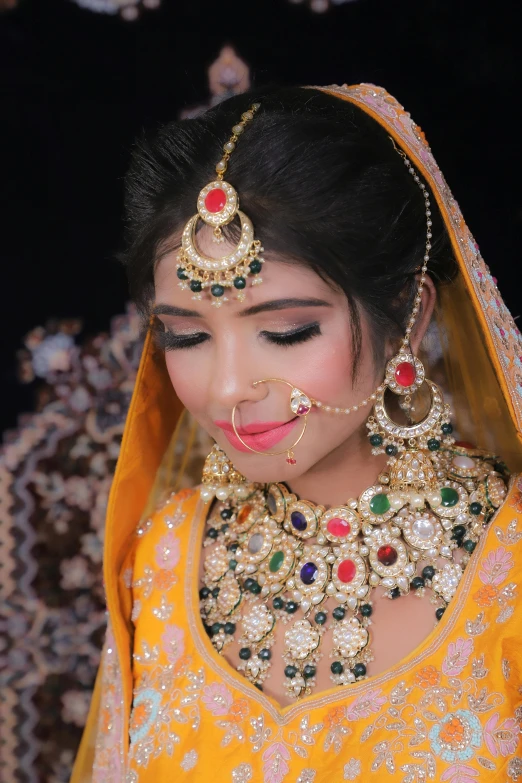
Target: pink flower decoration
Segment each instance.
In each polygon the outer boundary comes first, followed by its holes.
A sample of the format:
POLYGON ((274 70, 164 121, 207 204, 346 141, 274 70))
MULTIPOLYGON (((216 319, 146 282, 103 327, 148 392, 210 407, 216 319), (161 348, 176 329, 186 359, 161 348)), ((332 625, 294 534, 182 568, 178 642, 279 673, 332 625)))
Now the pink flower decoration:
POLYGON ((473 649, 473 639, 458 638, 456 641, 449 644, 447 654, 442 663, 442 672, 448 676, 458 676, 466 666, 473 649))
POLYGON ((276 742, 267 748, 262 757, 264 763, 263 768, 263 783, 281 783, 290 770, 287 762, 290 758, 290 754, 287 748, 281 742, 276 742))
POLYGON ((185 647, 184 644, 184 631, 177 626, 169 624, 165 626, 165 631, 161 637, 161 641, 167 657, 168 661, 173 664, 177 662, 179 658, 183 655, 185 647))
POLYGON ((441 776, 441 781, 448 781, 451 783, 477 783, 474 779, 479 777, 479 771, 466 764, 458 763, 446 769, 441 776))
POLYGON ((386 697, 382 695, 381 689, 374 689, 356 698, 354 702, 346 707, 346 716, 348 720, 355 721, 361 718, 366 718, 379 711, 381 707, 386 701, 386 697))
POLYGON ((484 726, 484 738, 489 751, 495 757, 499 755, 506 756, 513 754, 516 751, 520 730, 516 721, 514 718, 508 718, 499 726, 498 724, 500 717, 498 712, 492 715, 484 726))
POLYGON ((224 685, 220 683, 213 683, 203 688, 202 701, 210 712, 215 716, 223 716, 227 714, 233 701, 233 696, 230 690, 224 685))
POLYGON ((157 566, 162 569, 173 569, 178 564, 180 557, 180 543, 179 538, 175 536, 173 532, 169 531, 166 535, 162 536, 155 548, 155 558, 157 566))
POLYGON ((482 562, 479 576, 482 582, 486 584, 491 584, 497 586, 503 582, 513 565, 513 557, 512 553, 506 551, 505 547, 499 547, 488 555, 482 562))

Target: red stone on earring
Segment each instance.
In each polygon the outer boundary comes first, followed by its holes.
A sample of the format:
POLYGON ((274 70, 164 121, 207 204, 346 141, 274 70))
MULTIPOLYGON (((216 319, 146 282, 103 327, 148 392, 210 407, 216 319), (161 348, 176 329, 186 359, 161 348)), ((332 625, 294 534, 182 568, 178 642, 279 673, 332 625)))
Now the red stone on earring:
POLYGON ((205 200, 205 206, 208 211, 212 213, 217 213, 223 210, 227 202, 227 198, 225 192, 220 188, 214 188, 206 195, 205 200))
POLYGON ((395 379, 398 385, 406 388, 412 385, 416 379, 416 371, 414 365, 408 362, 402 362, 397 365, 395 372, 395 379))
POLYGON ((296 463, 296 462, 295 458, 290 458, 290 457, 286 459, 286 462, 291 465, 295 465, 296 463))
POLYGON ((305 415, 309 413, 310 409, 308 406, 301 404, 298 408, 296 412, 296 414, 300 416, 305 415))

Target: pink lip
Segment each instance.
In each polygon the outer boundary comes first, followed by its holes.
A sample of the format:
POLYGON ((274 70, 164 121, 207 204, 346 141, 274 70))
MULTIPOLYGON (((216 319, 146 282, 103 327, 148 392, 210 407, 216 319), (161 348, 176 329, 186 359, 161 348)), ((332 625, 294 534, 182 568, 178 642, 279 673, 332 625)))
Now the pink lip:
MULTIPOLYGON (((298 422, 298 417, 286 422, 255 422, 236 429, 246 445, 258 451, 263 451, 271 449, 278 443, 285 438, 298 422)), ((216 426, 221 428, 231 445, 239 451, 247 452, 250 450, 244 446, 235 434, 231 423, 226 421, 215 421, 216 426)))

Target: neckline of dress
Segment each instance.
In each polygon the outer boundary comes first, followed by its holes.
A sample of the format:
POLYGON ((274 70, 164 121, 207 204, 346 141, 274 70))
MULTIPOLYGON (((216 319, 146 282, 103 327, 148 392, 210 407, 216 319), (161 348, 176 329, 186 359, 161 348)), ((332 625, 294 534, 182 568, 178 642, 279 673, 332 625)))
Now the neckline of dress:
POLYGON ((188 544, 184 589, 189 626, 196 648, 210 668, 230 686, 256 702, 267 711, 277 724, 284 725, 302 713, 342 700, 361 695, 395 679, 399 685, 400 677, 437 650, 447 638, 456 625, 461 613, 469 598, 469 589, 474 580, 482 554, 492 534, 493 524, 508 501, 515 485, 514 477, 510 478, 506 496, 501 506, 495 511, 468 564, 448 609, 428 636, 401 661, 377 675, 367 677, 363 681, 351 684, 345 688, 336 686, 305 697, 293 704, 283 707, 274 699, 261 692, 217 652, 205 631, 199 608, 199 570, 204 530, 211 502, 205 502, 199 497, 196 506, 188 544))

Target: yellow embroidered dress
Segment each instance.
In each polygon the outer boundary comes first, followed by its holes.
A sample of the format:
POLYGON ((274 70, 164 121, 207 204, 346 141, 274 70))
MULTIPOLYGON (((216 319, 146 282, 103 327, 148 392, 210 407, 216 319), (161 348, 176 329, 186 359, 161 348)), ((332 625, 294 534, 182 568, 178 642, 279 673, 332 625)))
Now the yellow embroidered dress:
MULTIPOLYGON (((282 708, 248 682, 214 651, 198 613, 198 570, 207 508, 196 489, 173 492, 165 505, 147 516, 143 512, 153 487, 165 479, 165 456, 181 410, 160 359, 148 336, 108 509, 104 567, 109 626, 88 722, 73 772, 72 783, 158 783, 162 781, 228 781, 232 783, 337 783, 343 780, 423 783, 428 780, 467 783, 522 780, 522 604, 522 479, 514 474, 505 502, 495 515, 472 556, 456 594, 438 625, 422 644, 391 670, 344 688, 337 687, 282 708)), ((522 340, 420 130, 400 105, 382 89, 364 85, 328 90, 340 98, 353 101, 382 124, 411 159, 431 187, 450 234, 460 273, 443 297, 437 314, 447 382, 460 435, 502 455, 514 470, 522 469, 522 340)))

